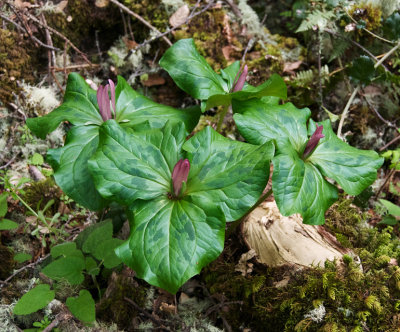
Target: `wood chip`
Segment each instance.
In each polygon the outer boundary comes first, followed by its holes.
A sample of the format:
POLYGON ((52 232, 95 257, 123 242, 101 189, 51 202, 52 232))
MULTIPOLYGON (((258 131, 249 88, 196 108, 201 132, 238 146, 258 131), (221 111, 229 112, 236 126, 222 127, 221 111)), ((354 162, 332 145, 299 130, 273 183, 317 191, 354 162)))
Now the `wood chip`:
POLYGON ((148 77, 148 79, 144 81, 143 79, 142 83, 143 85, 149 87, 154 86, 161 85, 165 84, 165 79, 162 77, 156 74, 149 74, 148 77))

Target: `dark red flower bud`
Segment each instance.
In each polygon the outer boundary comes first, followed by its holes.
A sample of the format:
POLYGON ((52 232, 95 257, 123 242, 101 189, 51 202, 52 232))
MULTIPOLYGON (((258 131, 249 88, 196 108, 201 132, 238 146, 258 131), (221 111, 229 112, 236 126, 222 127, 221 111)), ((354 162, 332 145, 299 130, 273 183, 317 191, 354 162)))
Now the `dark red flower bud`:
POLYGON ((316 129, 307 143, 307 144, 303 153, 303 157, 305 158, 315 149, 319 142, 319 140, 325 137, 322 133, 323 129, 323 125, 319 126, 316 123, 316 129))
MULTIPOLYGON (((246 81, 246 78, 248 73, 248 69, 247 65, 245 65, 243 70, 240 75, 235 85, 234 84, 233 92, 240 91, 242 90, 244 85, 246 81)), ((240 73, 240 70, 239 71, 240 73)))
POLYGON ((190 168, 190 163, 188 159, 182 159, 178 161, 174 167, 172 174, 172 180, 174 193, 175 197, 178 197, 181 191, 183 182, 186 182, 187 180, 190 168))
POLYGON ((108 93, 110 87, 111 98, 111 102, 113 107, 113 113, 115 114, 116 109, 115 102, 115 86, 112 80, 109 80, 109 84, 105 86, 99 86, 97 92, 97 100, 99 108, 100 113, 103 120, 104 121, 106 121, 112 118, 110 100, 108 93))

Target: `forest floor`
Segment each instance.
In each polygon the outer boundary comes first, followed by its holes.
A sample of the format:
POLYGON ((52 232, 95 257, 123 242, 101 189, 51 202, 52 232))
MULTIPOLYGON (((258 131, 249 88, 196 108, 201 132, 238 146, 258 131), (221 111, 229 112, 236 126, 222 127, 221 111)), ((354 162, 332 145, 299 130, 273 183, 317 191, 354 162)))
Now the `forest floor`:
MULTIPOLYGON (((395 42, 386 42, 394 32, 387 29, 400 22, 398 1, 388 1, 385 6, 375 1, 309 1, 119 0, 65 0, 61 1, 17 0, 0 0, 0 331, 302 331, 400 331, 400 233, 398 224, 400 151, 396 147, 399 142, 400 56, 395 42), (65 123, 44 140, 34 136, 26 126, 26 119, 47 114, 61 104, 69 73, 77 72, 91 84, 101 84, 120 75, 137 91, 159 103, 180 108, 199 103, 178 88, 166 72, 158 65, 158 61, 171 44, 183 38, 193 38, 200 53, 216 72, 239 59, 249 66, 248 82, 257 86, 275 73, 281 75, 288 86, 288 101, 300 108, 309 107, 315 121, 330 119, 335 132, 339 131, 349 144, 361 149, 373 149, 386 158, 374 184, 356 198, 340 191, 339 199, 327 212, 324 228, 346 255, 320 265, 305 266, 292 262, 277 267, 264 265, 251 251, 240 227, 226 239, 224 250, 220 257, 183 285, 175 296, 135 277, 135 272, 122 264, 114 269, 102 268, 96 277, 86 275, 82 284, 72 285, 66 281, 55 283, 40 271, 49 263, 51 247, 74 239, 85 229, 103 220, 105 212, 95 213, 77 204, 62 192, 53 179, 53 171, 46 159, 46 150, 62 146, 69 124, 65 123), (14 306, 23 294, 41 282, 49 284, 56 292, 56 298, 46 307, 28 315, 13 315, 14 306), (77 295, 87 289, 95 300, 96 322, 85 323, 71 315, 66 303, 68 297, 77 295), (356 57, 366 55, 382 64, 374 71, 362 66, 357 69, 356 57), (380 198, 395 204, 388 208, 379 203, 380 198), (40 223, 39 215, 51 222, 51 226, 40 223)), ((220 109, 214 108, 201 115, 201 125, 217 126, 220 109)), ((222 133, 229 138, 240 139, 231 116, 226 117, 222 133)), ((126 222, 116 236, 124 240, 128 235, 130 226, 126 222)))

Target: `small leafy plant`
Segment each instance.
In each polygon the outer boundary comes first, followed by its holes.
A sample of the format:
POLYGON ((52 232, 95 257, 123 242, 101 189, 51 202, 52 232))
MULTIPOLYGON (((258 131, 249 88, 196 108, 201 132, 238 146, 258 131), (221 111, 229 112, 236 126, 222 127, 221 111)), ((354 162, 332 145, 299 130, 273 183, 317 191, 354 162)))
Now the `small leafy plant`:
MULTIPOLYGON (((310 109, 298 109, 290 103, 280 105, 279 100, 287 97, 286 85, 277 74, 256 88, 246 83, 247 67, 240 68, 238 61, 216 74, 196 49, 192 39, 183 39, 174 44, 159 61, 181 89, 201 101, 201 107, 179 110, 158 104, 137 93, 119 76, 117 86, 112 82, 94 92, 78 74, 70 74, 63 104, 46 116, 27 120, 27 126, 42 139, 64 121, 68 121, 71 125, 63 148, 49 150, 47 160, 53 166, 55 179, 64 192, 78 203, 92 210, 100 210, 114 201, 125 207, 130 222, 131 234, 125 242, 113 238, 111 246, 96 240, 90 252, 97 260, 96 252, 110 253, 109 264, 121 261, 133 269, 139 277, 172 293, 176 293, 180 286, 218 256, 223 250, 226 222, 239 220, 272 192, 262 195, 269 178, 270 160, 273 164, 272 190, 280 210, 285 216, 300 212, 305 223, 317 225, 324 223, 324 213, 337 199, 338 188, 325 178, 333 179, 347 192, 353 195, 360 193, 375 180, 377 170, 384 161, 374 151, 361 151, 346 144, 335 135, 328 120, 316 123, 310 119, 310 109), (198 122, 201 112, 219 105, 223 106, 218 128, 231 106, 237 127, 247 143, 227 139, 209 126, 186 139, 198 122)), ((81 256, 79 266, 82 271, 86 266, 81 256)))

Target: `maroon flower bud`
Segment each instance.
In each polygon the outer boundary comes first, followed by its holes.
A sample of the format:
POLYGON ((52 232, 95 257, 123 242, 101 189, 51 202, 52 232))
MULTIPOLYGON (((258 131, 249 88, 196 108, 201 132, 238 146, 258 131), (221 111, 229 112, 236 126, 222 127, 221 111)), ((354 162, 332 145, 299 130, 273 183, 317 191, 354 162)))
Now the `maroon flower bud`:
POLYGON ((172 179, 173 189, 175 197, 178 197, 181 191, 183 182, 186 182, 187 180, 190 168, 190 163, 188 159, 180 159, 176 164, 174 167, 172 174, 172 179))
POLYGON ((104 122, 112 118, 110 102, 110 98, 108 92, 110 87, 111 98, 111 102, 113 107, 113 114, 115 114, 116 107, 115 104, 115 86, 112 80, 108 80, 109 82, 110 83, 105 86, 99 86, 97 92, 97 100, 101 116, 104 122))
POLYGON ((325 137, 322 133, 323 129, 323 125, 319 126, 316 123, 316 129, 309 140, 308 140, 307 144, 303 153, 303 158, 305 158, 315 149, 319 142, 319 140, 325 137))
MULTIPOLYGON (((245 65, 243 70, 240 75, 236 83, 233 88, 232 92, 240 91, 242 90, 245 83, 248 72, 248 68, 247 65, 245 65)), ((240 71, 240 69, 238 73, 239 75, 240 71)))

